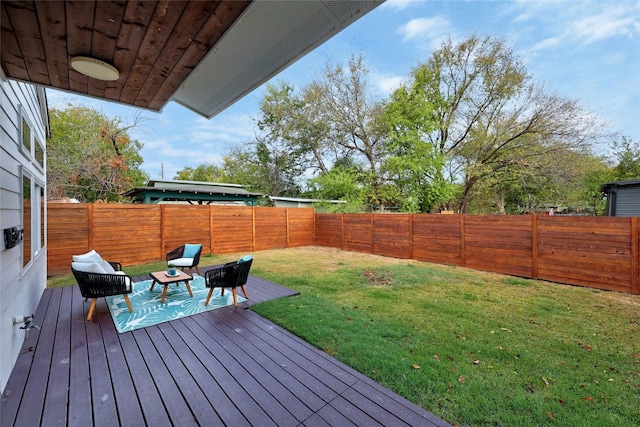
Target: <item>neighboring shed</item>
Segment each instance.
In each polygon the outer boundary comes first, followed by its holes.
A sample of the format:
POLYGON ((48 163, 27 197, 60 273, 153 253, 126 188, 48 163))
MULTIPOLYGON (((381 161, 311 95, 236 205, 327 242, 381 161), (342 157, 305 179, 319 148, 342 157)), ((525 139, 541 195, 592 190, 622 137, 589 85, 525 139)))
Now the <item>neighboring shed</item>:
POLYGON ((632 180, 607 183, 600 188, 607 196, 607 205, 606 212, 607 216, 618 216, 623 217, 640 216, 640 179, 632 180))
POLYGON ((150 180, 145 187, 137 187, 125 192, 123 196, 130 197, 133 203, 153 204, 164 203, 175 203, 179 202, 193 204, 240 204, 250 206, 256 206, 259 196, 263 198, 264 194, 248 192, 241 184, 213 183, 193 181, 163 180, 150 180))

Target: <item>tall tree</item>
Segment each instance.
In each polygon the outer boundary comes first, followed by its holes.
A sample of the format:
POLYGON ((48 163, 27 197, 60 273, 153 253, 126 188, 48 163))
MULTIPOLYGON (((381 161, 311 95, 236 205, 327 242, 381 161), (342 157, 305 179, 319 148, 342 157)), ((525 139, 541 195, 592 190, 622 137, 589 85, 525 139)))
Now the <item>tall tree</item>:
POLYGON ((345 66, 341 64, 333 65, 327 62, 323 76, 314 80, 308 90, 317 95, 318 106, 322 118, 321 122, 327 126, 331 143, 338 147, 342 156, 362 160, 365 167, 366 186, 369 190, 367 203, 381 208, 387 204, 396 202, 389 199, 389 193, 385 188, 386 179, 381 166, 386 153, 386 144, 387 128, 383 118, 383 103, 372 98, 368 88, 368 70, 362 56, 358 57, 351 56, 345 66))
POLYGON ((429 99, 425 85, 427 78, 418 74, 429 72, 425 67, 416 71, 413 83, 398 89, 394 92, 385 108, 384 118, 389 130, 388 154, 384 166, 401 194, 400 201, 402 210, 410 212, 430 212, 444 205, 453 197, 456 186, 445 177, 446 155, 428 141, 428 136, 436 127, 434 103, 429 99))
POLYGON ((299 195, 300 191, 298 182, 303 171, 298 164, 298 159, 285 149, 280 146, 276 140, 260 139, 243 147, 235 147, 224 159, 223 171, 226 182, 241 184, 253 190, 269 195, 291 197, 299 195))
POLYGON ((124 191, 143 184, 149 178, 141 168, 142 160, 140 153, 142 143, 129 137, 129 131, 135 127, 141 125, 144 119, 141 115, 134 116, 130 124, 124 124, 120 118, 111 118, 94 109, 69 104, 65 109, 53 109, 49 110, 51 137, 47 142, 47 189, 49 198, 59 198, 68 197, 77 199, 82 202, 108 201, 110 202, 121 201, 121 195, 124 191))
POLYGON ((435 125, 433 130, 425 135, 425 141, 432 145, 435 153, 442 158, 449 159, 447 180, 462 182, 463 188, 459 203, 459 210, 466 213, 474 196, 474 187, 485 181, 507 174, 509 170, 524 168, 535 158, 545 154, 564 149, 582 149, 598 142, 603 135, 601 123, 575 101, 562 98, 533 83, 524 64, 501 39, 472 36, 458 43, 448 40, 437 50, 427 62, 418 66, 413 72, 408 88, 419 86, 423 88, 425 100, 433 104, 434 112, 431 117, 435 125))
POLYGON ((304 87, 301 94, 296 94, 294 87, 285 82, 280 82, 276 85, 268 84, 266 91, 260 105, 261 116, 258 122, 258 127, 268 139, 281 141, 284 147, 294 156, 298 159, 299 165, 312 171, 327 172, 329 163, 336 157, 334 146, 329 139, 329 131, 328 126, 320 115, 320 95, 312 84, 304 87))

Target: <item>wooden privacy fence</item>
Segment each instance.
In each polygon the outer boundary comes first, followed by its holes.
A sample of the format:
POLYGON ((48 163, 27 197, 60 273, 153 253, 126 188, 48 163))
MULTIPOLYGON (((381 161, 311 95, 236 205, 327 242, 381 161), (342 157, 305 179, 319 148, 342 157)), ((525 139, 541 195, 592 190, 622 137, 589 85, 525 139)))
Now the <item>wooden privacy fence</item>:
POLYGON ((212 205, 208 206, 170 205, 67 204, 50 204, 47 209, 48 231, 47 237, 49 275, 69 273, 72 255, 95 249, 107 260, 121 262, 124 266, 164 260, 166 252, 185 243, 203 243, 203 255, 211 254, 238 253, 289 247, 313 245, 315 212, 312 208, 278 208, 212 205))
POLYGON ((640 241, 639 218, 595 217, 393 214, 316 214, 312 208, 280 208, 229 206, 78 204, 50 204, 48 208, 48 275, 68 273, 72 255, 95 249, 106 259, 129 265, 163 260, 166 252, 186 242, 203 244, 203 254, 238 253, 290 247, 315 245, 393 257, 453 265, 523 277, 630 293, 640 294, 640 241))
POLYGON ((453 265, 523 277, 630 293, 640 294, 639 249, 640 234, 638 223, 640 218, 533 216, 375 214, 316 214, 316 245, 401 258, 453 265))

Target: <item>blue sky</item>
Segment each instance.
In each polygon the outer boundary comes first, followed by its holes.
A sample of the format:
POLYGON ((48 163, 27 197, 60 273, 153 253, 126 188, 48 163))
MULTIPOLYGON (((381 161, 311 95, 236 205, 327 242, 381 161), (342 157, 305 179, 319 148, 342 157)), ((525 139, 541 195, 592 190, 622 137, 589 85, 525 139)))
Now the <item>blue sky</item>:
MULTIPOLYGON (((415 66, 426 61, 443 39, 461 40, 472 34, 504 37, 524 63, 536 82, 544 84, 547 89, 567 98, 575 99, 610 125, 610 130, 640 141, 640 1, 613 0, 605 1, 433 1, 389 0, 275 77, 272 82, 285 80, 300 88, 321 72, 326 61, 341 62, 352 54, 365 56, 369 69, 369 80, 373 95, 384 98, 407 78, 415 66)), ((256 130, 255 121, 259 116, 259 103, 265 91, 264 85, 209 121, 171 101, 160 114, 145 111, 146 124, 130 133, 143 144, 143 168, 152 179, 173 178, 176 172, 186 166, 195 167, 203 163, 219 164, 230 148, 251 141, 256 130)), ((110 116, 120 117, 124 123, 131 122, 135 109, 121 105, 49 90, 48 94, 50 107, 60 107, 69 102, 95 108, 110 116)))

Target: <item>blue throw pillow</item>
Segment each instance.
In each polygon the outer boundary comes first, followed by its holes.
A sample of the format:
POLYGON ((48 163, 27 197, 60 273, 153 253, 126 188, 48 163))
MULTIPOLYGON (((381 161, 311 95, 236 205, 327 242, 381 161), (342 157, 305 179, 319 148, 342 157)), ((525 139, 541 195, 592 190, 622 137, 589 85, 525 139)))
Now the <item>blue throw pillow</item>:
POLYGON ((246 255, 242 257, 237 261, 238 265, 240 263, 247 262, 253 259, 252 256, 253 255, 246 255))
POLYGON ((186 243, 185 246, 182 257, 185 258, 194 258, 196 255, 201 249, 202 244, 190 244, 186 243))

